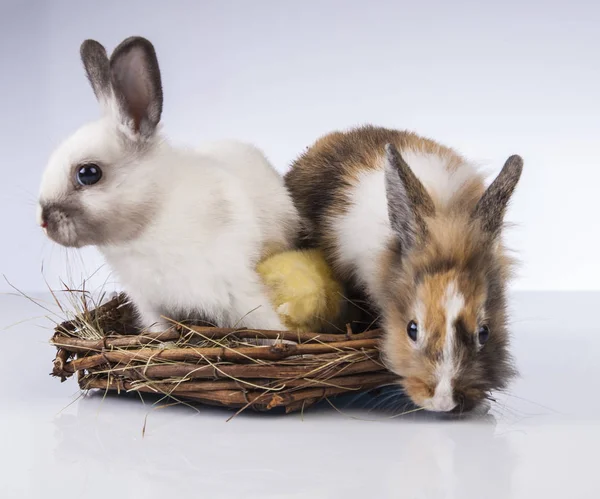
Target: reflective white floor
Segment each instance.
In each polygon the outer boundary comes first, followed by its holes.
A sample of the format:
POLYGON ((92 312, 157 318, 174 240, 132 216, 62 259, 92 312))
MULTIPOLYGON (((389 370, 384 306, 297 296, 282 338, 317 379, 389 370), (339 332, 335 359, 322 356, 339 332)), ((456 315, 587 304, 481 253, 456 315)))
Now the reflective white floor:
POLYGON ((600 498, 600 327, 596 315, 600 306, 600 293, 517 293, 513 300, 513 344, 521 375, 508 394, 500 395, 488 418, 471 421, 443 421, 421 413, 391 418, 391 412, 321 408, 301 415, 282 416, 243 414, 226 423, 230 411, 176 407, 157 409, 134 398, 91 396, 79 398, 75 379, 62 383, 49 376, 54 350, 46 343, 51 331, 38 326, 50 324, 41 318, 3 328, 45 313, 22 298, 0 295, 0 339, 3 350, 0 362, 0 498, 188 497, 299 498, 511 498, 600 498))

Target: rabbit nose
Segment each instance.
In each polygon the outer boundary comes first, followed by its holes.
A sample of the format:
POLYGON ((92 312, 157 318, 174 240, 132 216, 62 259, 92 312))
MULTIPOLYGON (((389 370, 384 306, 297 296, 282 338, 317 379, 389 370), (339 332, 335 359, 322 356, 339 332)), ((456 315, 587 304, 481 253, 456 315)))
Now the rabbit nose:
POLYGON ((40 204, 40 205, 38 209, 38 222, 41 228, 46 229, 48 226, 48 218, 49 212, 48 208, 44 205, 40 204))

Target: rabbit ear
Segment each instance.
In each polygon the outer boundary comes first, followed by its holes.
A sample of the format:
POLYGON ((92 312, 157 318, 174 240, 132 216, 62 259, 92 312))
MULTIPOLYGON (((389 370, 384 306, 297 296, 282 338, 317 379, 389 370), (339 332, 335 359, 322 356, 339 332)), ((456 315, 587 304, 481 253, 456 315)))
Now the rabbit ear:
POLYGON ((400 239, 401 247, 405 249, 411 248, 418 240, 426 234, 427 228, 423 216, 433 216, 435 210, 433 201, 422 184, 402 157, 396 147, 391 144, 387 144, 385 162, 385 184, 389 218, 392 228, 400 239))
POLYGON ((522 173, 523 165, 523 161, 521 157, 517 155, 513 155, 507 159, 500 173, 488 188, 477 204, 471 217, 479 221, 483 230, 489 233, 494 237, 498 235, 502 227, 505 212, 509 201, 514 191, 522 173))
POLYGON ((148 137, 153 134, 161 118, 163 99, 160 71, 156 54, 153 45, 143 37, 130 37, 122 42, 114 51, 110 59, 110 77, 113 93, 118 106, 121 121, 134 136, 148 137))
POLYGON ((101 44, 94 40, 85 40, 80 47, 80 55, 89 81, 96 97, 99 101, 108 99, 111 93, 110 82, 110 70, 109 61, 106 50, 101 44))

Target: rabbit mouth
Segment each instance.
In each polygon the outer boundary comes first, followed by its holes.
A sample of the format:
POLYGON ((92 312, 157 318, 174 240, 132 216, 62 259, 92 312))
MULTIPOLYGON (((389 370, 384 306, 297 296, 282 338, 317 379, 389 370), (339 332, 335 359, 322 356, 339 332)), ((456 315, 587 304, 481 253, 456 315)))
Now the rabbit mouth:
POLYGON ((79 240, 75 226, 72 220, 63 215, 59 215, 56 221, 48 222, 44 230, 46 234, 50 239, 59 244, 66 247, 71 247, 78 248, 84 245, 79 240))
POLYGON ((77 226, 75 216, 75 212, 67 207, 54 204, 46 204, 41 207, 41 219, 40 224, 48 238, 61 245, 67 247, 73 247, 77 248, 85 246, 78 234, 77 226))

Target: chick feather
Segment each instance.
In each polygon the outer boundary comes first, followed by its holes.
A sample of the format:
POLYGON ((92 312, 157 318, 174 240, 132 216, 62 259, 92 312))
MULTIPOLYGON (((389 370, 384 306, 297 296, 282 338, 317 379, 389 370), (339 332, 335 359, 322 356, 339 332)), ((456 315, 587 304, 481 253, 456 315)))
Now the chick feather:
POLYGON ((321 251, 317 249, 291 250, 270 256, 259 263, 257 269, 270 296, 271 301, 285 326, 290 330, 319 332, 328 329, 339 320, 342 309, 343 292, 341 284, 336 280, 330 267, 321 251))

